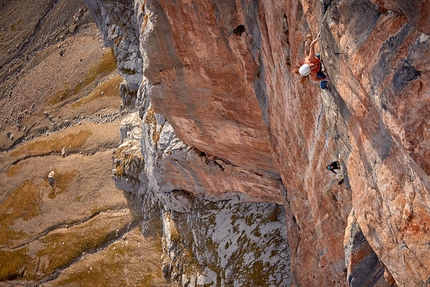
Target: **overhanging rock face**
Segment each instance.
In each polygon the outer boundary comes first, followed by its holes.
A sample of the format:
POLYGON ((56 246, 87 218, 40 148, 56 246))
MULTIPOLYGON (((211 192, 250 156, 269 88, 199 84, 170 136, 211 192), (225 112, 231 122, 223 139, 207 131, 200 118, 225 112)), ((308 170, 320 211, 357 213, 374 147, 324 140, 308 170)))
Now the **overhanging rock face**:
MULTIPOLYGON (((141 194, 150 191, 162 204, 164 212, 193 215, 202 202, 228 201, 235 204, 268 202, 284 205, 288 240, 291 251, 291 275, 284 275, 296 286, 335 286, 352 285, 358 269, 375 278, 369 284, 425 285, 430 282, 429 184, 430 162, 430 93, 426 79, 429 72, 429 6, 415 1, 407 5, 402 1, 195 1, 88 1, 89 6, 106 38, 115 48, 120 69, 128 83, 123 90, 124 102, 135 106, 139 111, 142 135, 140 141, 142 176, 131 176, 142 180, 127 188, 141 194), (321 53, 332 92, 321 91, 315 82, 301 80, 293 71, 302 63, 308 45, 307 35, 315 37, 319 31, 323 35, 316 49, 321 53), (340 176, 329 173, 324 166, 340 158, 344 176, 343 183, 339 185, 340 176), (367 251, 362 259, 373 264, 365 264, 354 251, 367 251)), ((214 267, 200 273, 202 282, 217 272, 214 267)), ((181 229, 181 236, 185 234, 193 230, 181 229)), ((177 272, 174 279, 184 283, 177 272)))

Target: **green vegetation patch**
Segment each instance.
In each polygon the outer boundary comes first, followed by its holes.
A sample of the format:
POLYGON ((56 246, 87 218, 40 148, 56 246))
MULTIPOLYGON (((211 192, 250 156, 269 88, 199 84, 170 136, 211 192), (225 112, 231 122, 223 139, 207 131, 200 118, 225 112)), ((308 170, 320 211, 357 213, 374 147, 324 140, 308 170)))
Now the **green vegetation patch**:
POLYGON ((0 205, 0 225, 2 228, 2 232, 0 232, 0 246, 9 246, 13 245, 14 241, 21 239, 25 236, 24 232, 14 230, 13 225, 15 220, 20 218, 26 221, 38 216, 41 202, 41 192, 44 188, 48 188, 47 182, 36 185, 30 180, 26 180, 23 184, 12 192, 0 205))
POLYGON ((61 135, 57 134, 49 137, 34 140, 29 143, 18 148, 10 153, 11 156, 14 157, 25 155, 26 156, 33 156, 44 155, 52 153, 60 153, 63 147, 68 147, 68 150, 73 150, 81 148, 92 133, 91 131, 87 130, 82 130, 75 133, 65 135, 61 135))
POLYGON ((121 83, 124 79, 122 77, 118 75, 107 80, 99 85, 88 95, 87 96, 80 99, 74 103, 73 102, 72 108, 76 108, 86 104, 98 98, 103 97, 111 97, 118 96, 119 92, 119 88, 121 83))
POLYGON ((114 71, 117 66, 115 57, 112 49, 109 49, 103 56, 101 60, 93 67, 88 71, 83 80, 73 86, 66 85, 61 89, 50 99, 48 103, 52 105, 59 103, 76 94, 93 82, 98 76, 102 75, 106 75, 114 71))

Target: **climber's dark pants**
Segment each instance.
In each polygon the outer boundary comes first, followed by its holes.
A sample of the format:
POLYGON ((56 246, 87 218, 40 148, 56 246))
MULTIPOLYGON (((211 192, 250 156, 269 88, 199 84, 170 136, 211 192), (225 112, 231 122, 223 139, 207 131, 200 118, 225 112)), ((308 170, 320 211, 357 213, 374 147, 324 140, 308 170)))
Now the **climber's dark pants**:
MULTIPOLYGON (((317 79, 324 79, 328 77, 326 76, 321 70, 317 72, 317 79)), ((329 82, 325 81, 320 81, 320 88, 322 89, 326 89, 327 87, 327 83, 329 82)))
POLYGON ((329 82, 325 81, 321 81, 320 84, 320 88, 322 89, 326 89, 327 87, 327 83, 329 82))

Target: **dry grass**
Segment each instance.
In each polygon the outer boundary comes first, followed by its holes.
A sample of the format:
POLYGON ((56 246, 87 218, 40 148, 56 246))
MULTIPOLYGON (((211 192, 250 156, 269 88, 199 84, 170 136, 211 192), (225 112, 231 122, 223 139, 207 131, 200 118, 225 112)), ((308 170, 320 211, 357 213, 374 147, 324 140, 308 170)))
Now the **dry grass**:
POLYGON ((58 195, 64 192, 68 186, 72 183, 73 179, 80 173, 76 170, 74 170, 70 172, 66 173, 59 173, 58 171, 54 170, 55 174, 54 179, 55 177, 55 182, 53 187, 51 191, 48 196, 49 196, 49 198, 53 199, 58 195))
POLYGON ((153 109, 151 105, 147 110, 147 114, 145 119, 145 123, 149 125, 153 125, 152 138, 153 142, 157 147, 158 143, 161 133, 163 127, 161 125, 157 131, 157 123, 155 115, 155 111, 153 109))
MULTIPOLYGON (((85 263, 82 260, 81 264, 77 270, 58 282, 58 286, 74 286, 77 284, 81 286, 126 286, 131 284, 127 282, 133 282, 133 286, 160 286, 159 279, 156 279, 162 277, 159 258, 155 257, 147 257, 147 253, 151 250, 161 248, 160 242, 155 242, 151 243, 142 241, 138 243, 135 238, 141 236, 140 229, 136 229, 127 235, 127 241, 121 240, 114 243, 103 251, 103 260, 92 261, 85 263), (146 264, 135 264, 141 261, 144 258, 146 264), (136 254, 145 257, 136 258, 136 254), (143 244, 139 249, 138 244, 143 244)), ((162 286, 170 286, 170 284, 163 284, 162 286)))
MULTIPOLYGON (((112 282, 116 286, 126 286, 127 284, 126 280, 124 280, 124 277, 121 273, 125 264, 126 263, 122 260, 122 253, 125 251, 118 248, 113 249, 111 246, 105 253, 105 257, 106 259, 103 264, 80 270, 79 270, 66 279, 64 279, 57 284, 60 286, 70 286, 79 282, 79 286, 112 286, 112 282), (118 275, 115 278, 114 275, 118 275)), ((149 285, 142 285, 145 286, 151 286, 149 285)), ((134 286, 140 286, 139 284, 134 286)))
MULTIPOLYGON (((143 20, 143 22, 141 30, 142 34, 143 34, 147 25, 149 18, 148 14, 145 14, 143 20)), ((145 6, 142 6, 143 10, 144 9, 143 7, 145 6)))
POLYGON ((38 216, 41 202, 41 191, 49 187, 48 181, 39 184, 35 184, 30 180, 26 180, 23 184, 12 192, 0 205, 0 225, 2 228, 2 232, 0 232, 0 246, 13 246, 14 241, 21 239, 26 235, 22 232, 18 231, 13 228, 14 222, 17 219, 22 219, 26 221, 38 216))
POLYGON ((98 98, 103 97, 113 97, 118 96, 119 92, 119 87, 123 79, 121 76, 117 75, 117 76, 111 78, 107 80, 99 85, 88 95, 87 96, 80 99, 74 103, 73 103, 72 107, 73 109, 79 107, 88 103, 98 98))
POLYGON ((109 225, 95 227, 92 231, 87 227, 80 226, 66 233, 60 233, 58 232, 50 234, 41 240, 42 243, 46 244, 44 249, 40 250, 36 255, 39 257, 46 256, 50 258, 49 264, 44 271, 45 274, 51 274, 57 269, 65 266, 85 252, 91 252, 96 250, 101 245, 112 239, 115 235, 115 230, 109 230, 109 225))
POLYGON ((25 269, 26 264, 29 260, 29 257, 27 256, 28 248, 22 248, 12 251, 4 251, 0 250, 0 282, 11 280, 22 277, 25 269))
POLYGON ((10 26, 10 31, 12 32, 18 30, 19 27, 20 29, 21 24, 23 21, 22 17, 21 19, 20 17, 17 21, 10 26))
POLYGON ((147 110, 147 114, 145 119, 145 123, 148 124, 156 124, 156 121, 155 112, 152 107, 151 105, 147 110))
POLYGON ((18 172, 25 164, 24 162, 20 162, 16 164, 11 166, 6 172, 6 176, 9 177, 15 176, 18 172))
POLYGON ((60 153, 63 147, 67 147, 69 151, 77 150, 83 146, 89 137, 93 133, 88 130, 82 130, 78 132, 65 135, 61 135, 57 134, 52 136, 34 140, 25 145, 19 147, 11 152, 10 155, 13 157, 24 156, 35 156, 44 155, 52 153, 60 153))
POLYGON ((133 168, 134 169, 143 169, 144 161, 142 157, 138 157, 133 153, 129 153, 127 147, 123 148, 118 148, 115 155, 116 160, 115 173, 118 176, 127 176, 133 168), (140 168, 137 166, 140 165, 140 168))
POLYGON ((36 256, 40 257, 49 256, 49 264, 42 270, 44 274, 52 274, 56 270, 70 264, 83 254, 88 253, 92 253, 118 237, 118 230, 130 223, 131 217, 127 215, 119 217, 115 216, 116 220, 112 222, 112 216, 108 215, 97 215, 95 218, 83 224, 78 225, 63 231, 53 232, 49 234, 39 241, 46 246, 37 252, 36 256))
POLYGON ((35 254, 44 264, 34 265, 39 261, 29 254, 27 248, 22 248, 10 251, 0 251, 0 281, 17 279, 30 280, 39 280, 45 276, 53 273, 58 269, 67 266, 83 254, 87 252, 93 252, 116 237, 117 229, 122 227, 127 222, 127 217, 124 217, 122 221, 115 224, 109 224, 99 221, 110 221, 109 218, 100 219, 96 218, 87 224, 83 224, 72 228, 67 229, 67 232, 53 232, 40 239, 40 243, 44 244, 44 247, 35 254))
POLYGON ((61 89, 49 100, 48 104, 53 105, 59 103, 76 94, 93 82, 99 75, 106 75, 110 73, 115 70, 117 66, 115 57, 112 49, 109 49, 103 56, 101 60, 93 67, 89 70, 83 80, 82 80, 74 86, 70 86, 66 85, 61 89))
POLYGON ((68 286, 74 282, 80 282, 81 286, 110 286, 110 282, 115 282, 115 284, 119 286, 123 286, 127 285, 122 275, 118 274, 123 268, 125 264, 123 260, 123 256, 126 251, 118 246, 120 244, 115 244, 114 248, 112 246, 107 249, 105 253, 105 259, 104 264, 98 266, 94 268, 79 271, 68 278, 58 283, 61 286, 68 286), (120 275, 115 279, 111 277, 114 273, 120 275), (117 280, 121 278, 123 280, 117 280))
POLYGON ((117 174, 119 176, 126 176, 127 174, 126 170, 127 171, 129 167, 129 165, 132 159, 132 156, 131 156, 127 153, 122 150, 124 149, 118 149, 116 153, 116 157, 118 160, 116 161, 115 174, 117 174))

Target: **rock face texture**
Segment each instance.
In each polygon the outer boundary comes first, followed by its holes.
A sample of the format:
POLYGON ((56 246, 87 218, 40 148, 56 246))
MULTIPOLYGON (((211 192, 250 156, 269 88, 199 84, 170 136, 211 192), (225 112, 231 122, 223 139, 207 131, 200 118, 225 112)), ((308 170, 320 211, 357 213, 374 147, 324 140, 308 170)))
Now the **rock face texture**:
POLYGON ((365 1, 360 7, 366 14, 368 25, 352 29, 344 28, 362 21, 346 3, 340 3, 329 10, 324 21, 326 29, 333 41, 327 42, 326 57, 337 60, 328 62, 335 87, 351 113, 348 123, 348 134, 351 145, 351 152, 348 162, 348 172, 352 188, 352 205, 359 225, 370 245, 400 286, 412 285, 417 286, 430 284, 429 255, 430 250, 427 245, 430 238, 428 230, 429 208, 429 145, 429 89, 425 87, 430 61, 426 58, 429 53, 428 28, 420 20, 419 15, 428 13, 428 7, 422 6, 422 10, 409 8, 404 14, 397 11, 388 11, 393 3, 388 1, 379 7, 365 1), (338 14, 337 19, 333 19, 333 13, 338 14), (412 9, 415 15, 411 18, 412 9))
MULTIPOLYGON (((429 3, 419 1, 385 1, 381 0, 335 1, 292 0, 288 1, 165 1, 161 0, 109 1, 86 0, 107 42, 114 46, 120 72, 127 80, 122 89, 124 102, 138 108, 131 125, 124 125, 122 151, 116 160, 116 185, 159 203, 164 225, 164 276, 184 286, 192 285, 243 286, 252 279, 251 274, 241 274, 235 282, 225 268, 239 263, 227 255, 231 243, 241 244, 241 255, 250 258, 256 275, 271 272, 272 276, 257 283, 263 286, 388 286, 425 286, 430 284, 429 180, 430 92, 426 79, 430 68, 429 3), (321 91, 316 83, 302 79, 294 72, 301 64, 309 46, 309 36, 315 38, 319 31, 322 36, 317 48, 323 59, 331 91, 321 91), (252 241, 236 238, 241 229, 224 225, 216 219, 219 214, 231 214, 227 222, 249 221, 251 216, 236 205, 245 206, 257 217, 267 217, 266 211, 272 209, 286 216, 269 229, 267 220, 256 221, 259 231, 252 241), (249 245, 267 244, 263 239, 274 232, 280 235, 269 247, 276 251, 267 256, 258 256, 249 245), (341 175, 331 174, 324 166, 340 158, 341 175), (282 259, 284 268, 260 269, 255 266, 270 266, 282 259), (182 259, 181 254, 188 254, 196 260, 182 259), (222 231, 229 244, 216 233, 222 231)), ((249 226, 242 234, 251 234, 254 227, 249 226)))

